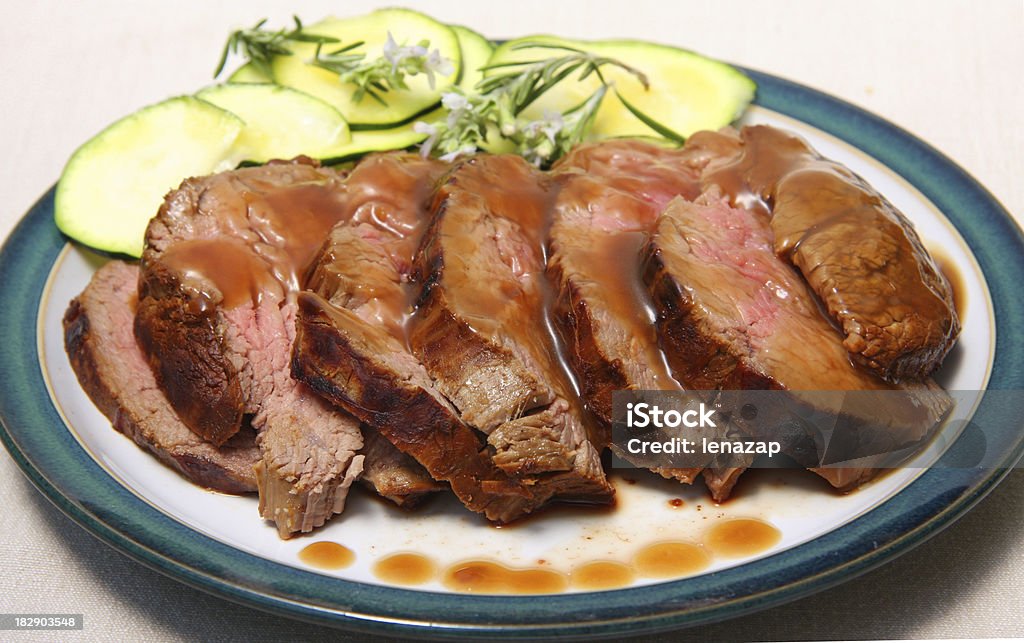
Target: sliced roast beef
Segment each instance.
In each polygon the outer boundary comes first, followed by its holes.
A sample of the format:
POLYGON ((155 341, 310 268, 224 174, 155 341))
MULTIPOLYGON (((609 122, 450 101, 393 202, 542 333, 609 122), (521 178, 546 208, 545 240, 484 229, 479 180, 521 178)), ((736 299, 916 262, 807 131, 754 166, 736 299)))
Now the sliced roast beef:
POLYGON ((468 508, 485 514, 491 520, 507 522, 538 507, 547 499, 496 466, 479 435, 463 421, 449 402, 436 390, 433 381, 406 344, 405 326, 416 290, 409 282, 412 259, 430 215, 432 191, 447 165, 413 156, 390 155, 370 159, 357 166, 347 182, 351 192, 366 184, 362 213, 335 226, 310 276, 307 293, 300 295, 299 333, 292 362, 293 374, 376 429, 400 450, 417 460, 434 477, 449 483, 454 493, 468 508))
POLYGON ((140 300, 135 332, 175 410, 194 431, 214 443, 222 442, 240 428, 243 414, 257 410, 249 392, 254 384, 250 370, 231 349, 220 313, 266 300, 283 301, 332 225, 344 213, 341 177, 336 172, 301 163, 281 163, 187 180, 168 196, 147 230, 140 282, 140 300))
POLYGON ((401 507, 409 509, 416 507, 429 495, 444 490, 445 486, 432 478, 414 459, 400 451, 374 428, 368 425, 362 425, 364 444, 361 452, 364 456, 364 468, 360 482, 382 497, 401 507))
POLYGON ((576 149, 554 168, 561 186, 555 204, 550 234, 548 272, 557 287, 556 319, 567 340, 567 352, 580 378, 580 386, 589 405, 604 423, 611 423, 611 392, 625 388, 645 390, 678 389, 678 385, 665 368, 652 322, 650 302, 639 276, 640 250, 659 215, 673 197, 695 198, 699 192, 700 163, 677 150, 667 150, 645 142, 623 140, 587 145, 576 149))
POLYGON ((350 310, 333 306, 314 293, 304 292, 299 295, 300 315, 292 371, 295 376, 335 403, 349 409, 365 422, 376 428, 393 444, 420 463, 435 479, 447 481, 456 495, 470 510, 482 513, 491 521, 508 522, 529 512, 536 504, 532 491, 496 467, 476 433, 461 421, 456 410, 439 394, 422 366, 405 347, 379 325, 369 323, 350 310))
MULTIPOLYGON (((680 382, 693 389, 754 389, 790 391, 784 405, 762 398, 756 420, 746 424, 746 429, 756 437, 779 439, 790 450, 802 448, 800 430, 784 435, 779 432, 796 407, 807 407, 837 421, 836 428, 844 431, 847 453, 888 453, 926 439, 949 409, 951 401, 933 382, 890 384, 851 363, 839 337, 818 310, 814 295, 797 272, 775 254, 768 218, 746 209, 732 207, 715 187, 693 202, 675 199, 660 218, 645 252, 644 280, 649 285, 657 311, 657 324, 669 366, 680 382), (882 443, 866 452, 857 448, 858 443, 882 443), (870 396, 845 395, 841 392, 873 392, 870 396), (839 392, 830 397, 822 391, 839 392)), ((846 471, 827 468, 817 471, 839 487, 851 487, 873 475, 872 467, 852 468, 846 471)), ((733 395, 736 404, 747 398, 733 395)))
POLYGON ((218 444, 237 432, 243 416, 251 414, 262 456, 256 467, 261 515, 275 522, 281 537, 312 530, 343 509, 348 488, 361 471, 363 456, 355 454, 363 445, 357 421, 290 377, 288 365, 295 331, 294 295, 331 226, 350 213, 341 174, 300 161, 243 169, 190 180, 169 195, 148 228, 140 278, 135 333, 173 407, 192 430, 218 444))
MULTIPOLYGON (((770 212, 775 252, 791 261, 802 273, 844 335, 844 345, 855 361, 891 381, 926 377, 936 369, 954 343, 960 329, 951 287, 923 246, 915 230, 905 216, 861 178, 839 163, 823 158, 798 136, 769 126, 755 126, 742 129, 740 153, 711 164, 705 177, 706 184, 720 186, 735 202, 757 203, 770 212)), ((706 139, 694 142, 694 148, 707 144, 706 139)))
MULTIPOLYGON (((612 393, 617 390, 679 390, 679 386, 664 363, 653 324, 653 309, 639 275, 640 250, 659 215, 673 197, 694 198, 700 191, 700 171, 707 162, 707 155, 665 148, 641 141, 614 140, 577 147, 553 169, 561 186, 555 204, 549 240, 548 274, 558 291, 553 314, 566 343, 566 354, 579 379, 580 390, 588 406, 606 426, 612 423, 612 393)), ((690 484, 702 468, 653 467, 659 474, 690 484)), ((644 467, 635 457, 611 444, 621 458, 644 467)))
POLYGON ((102 413, 110 419, 114 427, 151 452, 163 462, 197 484, 227 493, 244 493, 257 491, 253 467, 260 457, 251 429, 243 429, 218 448, 194 434, 177 416, 157 382, 132 332, 134 309, 137 298, 138 267, 119 261, 111 261, 97 271, 84 291, 71 302, 64 318, 65 346, 73 369, 83 388, 102 413))
POLYGON ((467 423, 489 436, 488 444, 496 450, 503 470, 529 476, 535 493, 546 496, 545 488, 575 500, 608 501, 613 491, 605 479, 594 443, 603 446, 607 440, 602 427, 588 418, 578 400, 572 375, 560 360, 561 348, 548 314, 553 296, 545 276, 545 238, 556 188, 549 177, 531 167, 521 157, 480 155, 460 163, 447 177, 435 196, 435 216, 418 252, 417 268, 423 287, 409 337, 410 346, 440 390, 467 423))

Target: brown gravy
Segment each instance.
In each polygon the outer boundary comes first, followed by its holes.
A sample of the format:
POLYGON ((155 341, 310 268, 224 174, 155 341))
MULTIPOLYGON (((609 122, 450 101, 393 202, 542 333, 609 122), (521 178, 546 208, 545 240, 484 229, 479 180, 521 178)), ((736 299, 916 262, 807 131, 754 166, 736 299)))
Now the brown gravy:
POLYGON ((660 349, 657 337, 655 308, 641 275, 641 254, 649 235, 644 231, 627 231, 597 236, 591 253, 579 257, 589 264, 588 273, 602 276, 603 300, 615 319, 623 324, 630 336, 643 340, 639 343, 644 352, 644 367, 650 372, 645 375, 650 379, 642 385, 657 390, 680 390, 680 385, 671 374, 664 354, 660 349))
POLYGON ((429 582, 435 578, 438 571, 436 563, 429 557, 415 553, 397 553, 384 558, 376 562, 373 567, 373 573, 380 579, 400 585, 419 585, 429 582))
POLYGON ((220 293, 220 303, 228 309, 248 304, 259 305, 265 292, 282 293, 281 285, 266 264, 241 241, 230 238, 215 238, 183 241, 172 246, 163 254, 163 261, 170 267, 179 270, 185 277, 183 285, 187 288, 195 284, 192 299, 193 304, 202 311, 215 304, 217 294, 206 290, 202 285, 204 280, 212 283, 220 293))
POLYGON ((649 545, 640 550, 633 558, 632 566, 640 576, 651 578, 664 578, 681 577, 693 574, 707 568, 712 560, 711 555, 701 546, 686 542, 662 542, 649 545))
MULTIPOLYGON (((397 264, 408 264, 418 242, 425 218, 421 212, 433 181, 426 178, 429 173, 435 179, 445 165, 438 161, 424 161, 417 156, 381 156, 369 158, 358 166, 344 183, 334 181, 331 171, 306 169, 312 180, 282 187, 269 187, 253 177, 245 178, 255 188, 241 191, 242 198, 224 224, 237 232, 226 241, 219 238, 174 244, 164 258, 184 273, 201 276, 214 283, 223 296, 223 305, 229 308, 250 303, 258 305, 261 292, 268 288, 282 294, 295 293, 304 287, 310 265, 320 251, 329 232, 338 222, 347 220, 374 227, 391 238, 389 248, 397 264), (242 242, 238 231, 248 240, 242 242)), ((401 284, 395 284, 402 300, 399 305, 391 305, 400 317, 407 314, 406 296, 401 284)))
POLYGON ((956 263, 944 252, 930 249, 930 253, 935 260, 940 272, 945 278, 951 289, 955 308, 961 321, 965 318, 968 297, 962 273, 956 263))
MULTIPOLYGON (((716 557, 729 558, 752 556, 769 550, 781 540, 781 533, 774 526, 757 519, 731 519, 715 524, 705 532, 701 544, 683 541, 662 541, 649 544, 639 549, 628 561, 594 560, 577 563, 567 573, 551 568, 547 560, 538 560, 536 566, 512 567, 490 560, 471 560, 453 564, 440 572, 440 581, 445 587, 456 592, 490 594, 542 594, 563 592, 570 588, 585 590, 604 590, 630 586, 639 578, 662 579, 691 576, 707 569, 716 557)), ((400 585, 421 585, 438 577, 438 565, 428 556, 412 553, 399 553, 382 558, 373 567, 374 574, 382 580, 400 585)))
POLYGON ((262 203, 258 200, 249 204, 250 220, 264 242, 272 245, 279 240, 283 241, 283 256, 263 255, 271 259, 276 275, 288 291, 296 291, 301 289, 307 267, 319 251, 329 230, 339 221, 352 215, 348 204, 324 184, 305 184, 272 191, 262 196, 262 203))
POLYGON ((382 155, 365 160, 352 171, 346 183, 347 206, 351 215, 333 229, 323 253, 311 268, 305 288, 331 297, 332 304, 350 309, 363 319, 384 329, 403 345, 407 345, 409 320, 414 311, 418 290, 411 282, 413 258, 430 217, 429 210, 432 190, 447 164, 411 155, 382 155))
MULTIPOLYGON (((258 305, 264 291, 281 295, 299 291, 308 265, 319 250, 330 228, 346 214, 341 188, 333 183, 335 175, 329 171, 316 170, 308 166, 297 165, 295 169, 299 176, 307 175, 312 180, 285 186, 269 186, 259 179, 259 168, 254 168, 241 179, 252 190, 241 189, 235 201, 227 201, 222 208, 229 213, 216 223, 229 234, 173 244, 161 258, 184 274, 203 278, 213 283, 220 292, 222 304, 227 308, 250 304, 258 305)), ((233 196, 229 188, 227 197, 222 196, 223 185, 213 183, 209 189, 213 202, 233 196)), ((209 305, 212 293, 196 292, 199 307, 209 305)))
POLYGON ((356 559, 354 552, 345 546, 329 541, 319 541, 304 547, 298 554, 299 559, 308 565, 322 569, 333 570, 340 569, 350 566, 356 559))
POLYGON ((763 521, 752 519, 730 519, 712 526, 705 536, 705 546, 716 555, 729 558, 750 556, 766 551, 778 543, 781 539, 781 532, 775 527, 763 521))
POLYGON ((633 567, 617 561, 594 561, 576 566, 571 571, 569 576, 570 584, 577 589, 597 590, 627 587, 633 583, 636 577, 636 572, 633 567))
POLYGON ((450 566, 442 573, 442 583, 448 588, 459 592, 489 594, 546 594, 563 592, 568 586, 568 575, 548 569, 534 568, 512 568, 495 562, 480 560, 472 560, 450 566))

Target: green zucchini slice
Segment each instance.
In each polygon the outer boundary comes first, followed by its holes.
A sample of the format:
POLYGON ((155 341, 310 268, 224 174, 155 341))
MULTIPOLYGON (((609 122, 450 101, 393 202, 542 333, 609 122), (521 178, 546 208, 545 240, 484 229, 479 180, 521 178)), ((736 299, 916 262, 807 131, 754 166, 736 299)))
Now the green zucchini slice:
POLYGON ((316 158, 329 158, 348 145, 351 139, 347 122, 334 107, 310 95, 293 89, 272 84, 230 83, 203 88, 196 96, 235 114, 246 123, 237 140, 231 155, 238 161, 266 162, 271 159, 289 159, 302 154, 316 158))
POLYGON ((55 223, 63 233, 84 244, 100 250, 139 257, 142 253, 145 229, 149 221, 157 212, 166 193, 179 185, 184 178, 207 174, 230 167, 229 152, 244 127, 242 120, 232 113, 200 99, 184 95, 142 109, 114 123, 81 146, 70 158, 57 185, 55 200, 55 223))
POLYGON ((337 108, 351 125, 352 129, 382 129, 408 122, 437 105, 441 95, 457 82, 461 69, 461 54, 457 37, 448 26, 418 12, 406 9, 382 9, 366 15, 347 19, 328 19, 307 28, 308 33, 334 37, 341 41, 335 45, 324 45, 325 53, 359 42, 364 44, 346 53, 364 53, 368 62, 383 55, 389 35, 398 46, 414 46, 427 39, 431 50, 437 49, 441 56, 448 59, 452 66, 452 73, 445 76, 435 74, 433 88, 425 74, 407 77, 408 90, 393 90, 382 94, 386 105, 365 94, 358 102, 354 101, 355 85, 341 82, 335 73, 309 64, 315 55, 316 47, 309 43, 294 43, 291 56, 276 56, 271 63, 275 82, 314 95, 337 108))
MULTIPOLYGON (((609 92, 595 118, 591 131, 591 138, 647 136, 680 140, 699 130, 721 128, 738 118, 753 98, 756 88, 755 83, 734 67, 683 49, 640 41, 577 41, 539 35, 509 41, 496 48, 488 65, 518 61, 534 61, 558 55, 558 51, 548 48, 523 46, 533 42, 568 46, 616 59, 642 72, 649 82, 649 89, 627 71, 607 64, 601 72, 615 90, 609 92)), ((523 111, 524 118, 538 118, 547 109, 563 112, 579 104, 597 90, 601 81, 593 75, 582 82, 573 74, 523 111)))

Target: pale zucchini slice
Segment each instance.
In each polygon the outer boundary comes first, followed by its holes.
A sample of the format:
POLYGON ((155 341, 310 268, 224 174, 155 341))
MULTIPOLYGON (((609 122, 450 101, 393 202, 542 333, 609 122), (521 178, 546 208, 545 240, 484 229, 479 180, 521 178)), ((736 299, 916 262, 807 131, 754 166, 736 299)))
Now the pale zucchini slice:
POLYGON ((366 15, 347 19, 329 19, 307 27, 306 32, 337 38, 340 43, 324 46, 324 53, 361 41, 365 44, 346 53, 365 53, 367 62, 381 57, 389 33, 399 46, 413 46, 424 40, 429 40, 431 50, 435 49, 452 63, 453 72, 447 76, 435 75, 435 85, 432 89, 425 73, 406 78, 409 90, 393 90, 383 94, 386 107, 367 94, 358 103, 353 100, 354 84, 340 82, 337 74, 308 64, 314 58, 316 47, 309 43, 294 43, 291 56, 276 56, 272 62, 274 79, 277 83, 303 91, 321 99, 337 108, 354 129, 387 128, 413 120, 438 104, 441 95, 457 82, 461 68, 461 54, 457 37, 451 28, 421 13, 406 9, 382 9, 366 15))
POLYGON ((226 82, 233 83, 269 83, 274 82, 272 78, 261 71, 251 63, 246 63, 233 72, 228 78, 226 82))
MULTIPOLYGON (((603 67, 602 72, 613 87, 603 102, 591 130, 591 138, 618 136, 656 136, 681 140, 699 130, 720 128, 738 118, 753 98, 756 88, 755 83, 735 68, 692 52, 668 46, 638 41, 572 41, 549 36, 532 36, 507 42, 496 49, 489 64, 517 61, 532 61, 559 55, 557 50, 542 48, 517 49, 518 45, 532 41, 566 45, 619 60, 643 72, 651 85, 647 91, 632 74, 610 65, 603 67)), ((573 74, 525 110, 522 116, 535 119, 548 108, 563 112, 581 103, 599 87, 599 80, 593 76, 581 82, 573 74)))
MULTIPOLYGON (((351 141, 346 148, 326 162, 340 162, 353 159, 369 152, 409 148, 422 142, 427 136, 414 130, 416 120, 431 123, 445 119, 447 111, 440 107, 418 117, 414 121, 388 129, 358 130, 351 131, 351 141)), ((482 77, 480 69, 485 65, 493 50, 493 45, 481 35, 465 27, 451 26, 459 41, 464 67, 458 86, 468 92, 472 92, 475 85, 482 77)))
POLYGON ((324 159, 325 163, 330 164, 353 160, 371 152, 407 149, 423 141, 427 136, 413 130, 412 124, 408 124, 394 128, 378 130, 358 130, 352 132, 351 141, 345 146, 339 149, 334 156, 324 159))
POLYGON ((303 92, 273 84, 229 83, 206 88, 197 93, 197 97, 236 114, 245 122, 245 127, 237 139, 231 154, 232 160, 263 162, 273 159, 289 159, 299 155, 305 155, 315 158, 330 158, 346 147, 351 140, 348 124, 337 110, 330 105, 303 92))
POLYGON ((179 185, 184 178, 206 174, 226 168, 225 159, 245 124, 236 115, 197 98, 185 96, 173 98, 142 109, 114 123, 80 147, 69 160, 58 184, 55 197, 55 223, 63 233, 84 244, 100 250, 139 257, 142 253, 145 229, 149 221, 157 212, 166 193, 179 185))
MULTIPOLYGON (((719 129, 740 117, 755 96, 756 84, 749 77, 728 64, 707 58, 693 52, 663 45, 634 41, 613 41, 602 45, 597 51, 612 58, 620 59, 644 71, 651 83, 648 91, 621 70, 615 70, 611 76, 616 82, 616 94, 625 107, 662 136, 682 140, 698 131, 719 129)), ((594 123, 599 131, 619 131, 619 135, 633 135, 642 132, 620 113, 616 115, 614 111, 606 116, 607 120, 594 123)))
POLYGON ((487 63, 494 51, 493 43, 477 32, 463 26, 450 25, 456 35, 459 43, 462 57, 462 65, 461 76, 457 85, 466 92, 473 93, 478 82, 484 77, 482 69, 487 63))

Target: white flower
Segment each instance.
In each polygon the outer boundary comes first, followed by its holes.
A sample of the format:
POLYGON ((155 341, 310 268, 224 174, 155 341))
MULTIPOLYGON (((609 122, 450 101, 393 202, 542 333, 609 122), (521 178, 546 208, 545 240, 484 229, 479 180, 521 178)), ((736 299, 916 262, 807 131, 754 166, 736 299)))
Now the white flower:
POLYGON ((443 107, 449 110, 446 118, 446 122, 449 130, 456 129, 459 122, 470 108, 470 104, 467 98, 462 94, 455 92, 448 92, 442 94, 441 100, 443 107))
POLYGON ((468 99, 463 95, 456 92, 448 92, 442 94, 441 99, 442 105, 447 109, 453 111, 464 109, 468 106, 468 99))
POLYGON ((383 47, 383 56, 392 64, 392 73, 396 72, 399 65, 408 58, 421 57, 427 54, 427 48, 420 46, 399 46, 393 37, 390 31, 388 30, 387 39, 383 47))
POLYGON ((465 113, 463 110, 454 110, 448 112, 446 119, 446 124, 449 130, 453 130, 458 129, 460 121, 465 113))
POLYGON ((431 124, 421 121, 416 121, 413 126, 414 132, 428 135, 426 139, 421 143, 420 150, 421 156, 425 158, 429 157, 433 147, 435 145, 440 133, 436 125, 431 124))
POLYGON ((540 130, 548 139, 553 145, 556 141, 555 136, 561 132, 565 125, 565 121, 562 114, 549 109, 545 109, 543 121, 540 122, 540 130))
POLYGON ((455 160, 461 156, 475 153, 477 150, 476 146, 470 144, 444 155, 439 158, 443 161, 450 162, 455 160))
POLYGON ((441 55, 438 49, 434 49, 428 54, 424 64, 424 70, 427 75, 429 86, 432 91, 435 87, 435 73, 439 74, 442 76, 448 76, 454 73, 454 67, 451 60, 441 55))

